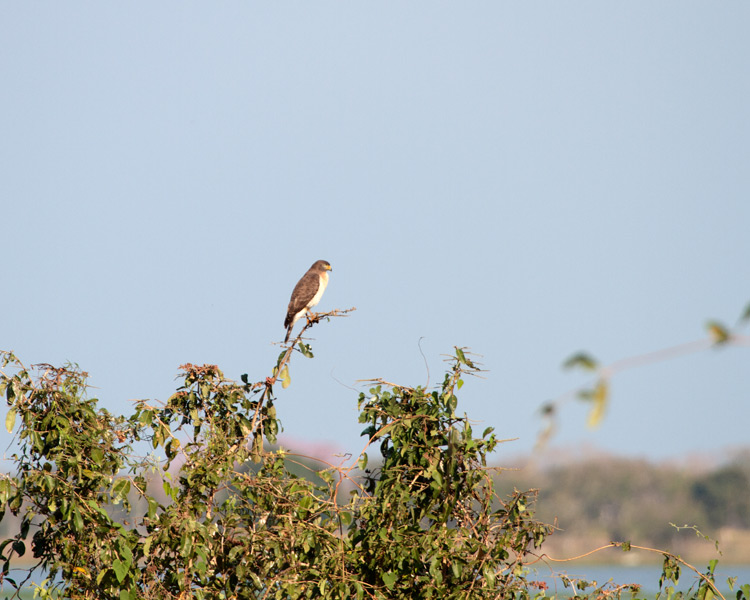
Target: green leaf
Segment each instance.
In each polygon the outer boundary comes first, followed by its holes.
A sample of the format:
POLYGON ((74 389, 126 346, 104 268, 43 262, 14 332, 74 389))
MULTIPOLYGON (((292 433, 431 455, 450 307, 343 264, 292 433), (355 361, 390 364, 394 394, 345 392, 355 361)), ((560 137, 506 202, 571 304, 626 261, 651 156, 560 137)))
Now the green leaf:
POLYGON ((457 357, 460 363, 462 363, 469 367, 473 369, 476 368, 473 362, 465 356, 465 354, 461 348, 455 347, 457 357))
POLYGON ((591 371, 598 369, 598 362, 588 354, 583 352, 579 352, 568 358, 563 364, 564 369, 580 368, 591 371))
POLYGON ((8 433, 12 433, 15 425, 16 416, 17 412, 15 408, 10 408, 7 413, 5 423, 6 429, 8 433))
POLYGON ((587 420, 588 426, 592 428, 597 427, 601 421, 605 412, 608 399, 609 390, 607 381, 604 379, 600 379, 597 383, 593 391, 591 398, 593 405, 587 420))
POLYGON ((485 578, 487 582, 490 587, 494 587, 496 579, 496 574, 494 570, 491 565, 485 565, 483 569, 483 573, 485 578))
POLYGON ((456 355, 460 362, 466 364, 466 359, 464 354, 461 348, 456 347, 456 355))
POLYGON ((80 512, 77 508, 73 508, 73 519, 74 529, 77 531, 81 531, 84 529, 84 525, 82 516, 80 512))
POLYGON ((436 555, 431 561, 428 570, 434 582, 436 582, 439 586, 442 582, 442 572, 440 568, 440 558, 436 555))
POLYGON ((457 406, 458 399, 457 398, 454 394, 450 394, 446 399, 446 405, 450 411, 452 417, 455 413, 455 410, 457 406))
POLYGON ((303 355, 304 356, 308 358, 314 358, 314 356, 310 348, 310 344, 305 344, 301 342, 299 342, 298 347, 300 351, 303 355))
POLYGON ((183 557, 187 557, 191 554, 193 547, 193 537, 192 532, 186 531, 183 535, 180 542, 180 552, 183 557))
POLYGON ((22 520, 20 529, 21 537, 26 538, 28 534, 31 524, 31 520, 28 515, 27 517, 22 520))
POLYGON ((12 541, 12 548, 13 552, 22 557, 25 553, 26 549, 25 542, 18 540, 12 541))
POLYGON ((363 600, 364 596, 364 588, 362 585, 359 581, 355 581, 354 584, 356 590, 356 594, 357 600, 363 600))
POLYGON ((289 373, 288 366, 285 365, 281 372, 280 371, 279 377, 282 381, 282 388, 287 389, 291 383, 290 375, 289 373))
POLYGON ((100 466, 104 458, 104 454, 103 450, 99 447, 91 448, 90 455, 91 459, 95 465, 100 466))
POLYGON ((706 325, 710 336, 713 340, 714 344, 718 345, 726 343, 730 338, 730 334, 727 328, 722 324, 716 321, 709 321, 706 325))
POLYGON ((118 559, 115 559, 112 564, 112 566, 118 581, 120 584, 124 580, 127 575, 128 569, 127 565, 118 559))
POLYGON ((112 489, 112 493, 115 498, 125 498, 129 492, 131 485, 130 480, 126 478, 119 478, 114 484, 112 489))
POLYGON ((442 488, 444 481, 442 476, 439 471, 435 468, 431 473, 433 479, 440 488, 442 488))
POLYGON ((148 518, 153 519, 156 515, 157 510, 158 508, 158 504, 156 500, 148 495, 147 499, 148 503, 148 507, 147 514, 148 518))
POLYGON ((397 573, 389 572, 382 575, 382 579, 384 583, 389 590, 393 590, 398 577, 397 573))
POLYGON ((459 578, 460 577, 462 572, 462 567, 461 565, 458 561, 454 560, 451 563, 451 569, 455 578, 459 578))
POLYGON ((341 523, 343 527, 347 527, 351 524, 353 519, 352 514, 352 513, 345 511, 341 512, 339 512, 339 518, 341 523))
POLYGON ((263 448, 263 444, 262 435, 260 431, 256 431, 254 434, 253 441, 251 449, 251 459, 256 463, 260 463, 263 448))
MULTIPOLYGON (((4 505, 7 503, 10 496, 12 490, 11 481, 8 479, 2 478, 4 479, 0 479, 0 504, 4 505)), ((0 555, 3 553, 0 549, 0 555)))

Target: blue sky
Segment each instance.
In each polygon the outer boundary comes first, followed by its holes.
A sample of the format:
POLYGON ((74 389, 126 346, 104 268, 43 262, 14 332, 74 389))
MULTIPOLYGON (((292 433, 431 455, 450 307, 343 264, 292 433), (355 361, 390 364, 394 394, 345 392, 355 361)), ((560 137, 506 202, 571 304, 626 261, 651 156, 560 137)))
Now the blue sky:
MULTIPOLYGON (((279 393, 277 405, 288 443, 322 444, 356 454, 363 445, 355 407, 361 379, 378 377, 412 386, 427 382, 437 382, 453 345, 470 346, 488 371, 483 380, 470 380, 461 392, 459 410, 515 442, 501 447, 497 460, 532 450, 540 426, 539 405, 589 381, 584 375, 564 372, 560 365, 573 351, 588 350, 604 363, 699 339, 709 317, 733 324, 749 300, 750 208, 750 5, 745 2, 422 3, 204 3, 167 1, 155 4, 5 3, 0 8, 0 196, 4 253, 0 349, 14 350, 25 363, 74 361, 91 374, 92 393, 113 411, 129 412, 132 398, 168 398, 182 362, 218 364, 230 378, 264 379, 276 360, 290 289, 315 259, 327 259, 334 267, 320 310, 357 307, 352 316, 313 328, 315 360, 296 358, 291 367, 292 387, 279 393)), ((716 452, 749 441, 750 389, 747 346, 714 350, 621 373, 612 383, 612 404, 600 429, 586 429, 584 406, 568 405, 549 452, 588 447, 655 459, 716 452)))

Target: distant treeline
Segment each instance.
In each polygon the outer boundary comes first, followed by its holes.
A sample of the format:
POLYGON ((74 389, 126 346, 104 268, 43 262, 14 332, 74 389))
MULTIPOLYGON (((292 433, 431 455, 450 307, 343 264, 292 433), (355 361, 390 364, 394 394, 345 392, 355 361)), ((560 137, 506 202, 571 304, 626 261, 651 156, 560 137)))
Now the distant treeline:
MULTIPOLYGON (((737 543, 721 544, 730 562, 750 562, 750 448, 735 453, 733 459, 713 468, 653 463, 643 460, 609 456, 567 462, 547 467, 536 466, 533 460, 522 461, 516 466, 505 468, 495 477, 496 491, 500 497, 510 496, 514 490, 538 490, 535 518, 559 528, 546 543, 557 550, 563 548, 569 554, 590 550, 597 544, 612 541, 625 541, 678 552, 696 539, 695 531, 679 530, 670 524, 692 526, 711 539, 718 540, 729 530, 737 543)), ((299 476, 318 481, 315 471, 321 467, 319 463, 298 458, 290 466, 299 476)), ((7 515, 0 525, 0 539, 4 539, 15 525, 11 515, 7 515)))
POLYGON ((673 547, 685 539, 685 532, 680 532, 670 524, 695 526, 702 533, 714 539, 724 530, 741 531, 750 529, 750 449, 735 454, 731 460, 710 470, 682 465, 656 464, 641 460, 610 457, 595 458, 544 468, 529 465, 501 472, 496 479, 498 491, 502 497, 516 489, 539 489, 536 517, 548 523, 557 525, 561 531, 553 536, 571 534, 579 538, 613 541, 627 541, 663 548, 673 547))

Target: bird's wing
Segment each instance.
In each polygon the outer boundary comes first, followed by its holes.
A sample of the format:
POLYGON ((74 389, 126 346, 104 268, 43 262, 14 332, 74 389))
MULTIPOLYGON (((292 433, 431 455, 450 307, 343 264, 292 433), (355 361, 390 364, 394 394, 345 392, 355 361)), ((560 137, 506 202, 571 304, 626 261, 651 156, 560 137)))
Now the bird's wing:
POLYGON ((298 313, 307 307, 309 302, 314 298, 319 288, 320 282, 320 277, 315 271, 308 271, 299 281, 296 285, 291 296, 285 321, 284 326, 287 327, 298 313))

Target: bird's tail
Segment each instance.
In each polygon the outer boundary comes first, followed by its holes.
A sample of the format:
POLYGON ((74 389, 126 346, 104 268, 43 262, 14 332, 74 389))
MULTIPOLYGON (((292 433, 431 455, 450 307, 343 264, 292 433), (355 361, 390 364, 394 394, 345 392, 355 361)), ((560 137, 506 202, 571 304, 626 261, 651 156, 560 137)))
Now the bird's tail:
POLYGON ((292 331, 293 325, 290 325, 287 329, 287 331, 284 342, 285 344, 289 342, 288 341, 290 337, 292 331))

